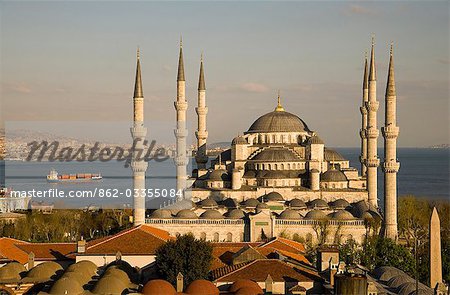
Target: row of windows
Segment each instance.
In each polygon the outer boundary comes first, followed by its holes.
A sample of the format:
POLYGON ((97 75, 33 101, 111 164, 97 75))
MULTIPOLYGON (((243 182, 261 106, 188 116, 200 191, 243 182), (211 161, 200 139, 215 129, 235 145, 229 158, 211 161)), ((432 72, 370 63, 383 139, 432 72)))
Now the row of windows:
POLYGON ((303 135, 283 134, 258 134, 258 136, 253 137, 249 137, 248 140, 250 144, 255 144, 286 143, 294 143, 299 144, 305 141, 307 136, 303 135))
MULTIPOLYGON (((216 232, 212 234, 212 239, 208 239, 211 241, 216 242, 222 242, 220 241, 229 242, 233 242, 233 234, 230 232, 229 231, 226 235, 222 236, 217 232, 216 232)), ((201 232, 199 238, 200 239, 204 240, 208 240, 206 232, 201 232)), ((179 232, 175 232, 174 235, 177 236, 181 234, 179 232)), ((239 240, 242 241, 243 239, 239 240)))
POLYGON ((249 170, 300 170, 305 169, 306 164, 307 163, 303 162, 294 163, 266 163, 248 164, 249 170))

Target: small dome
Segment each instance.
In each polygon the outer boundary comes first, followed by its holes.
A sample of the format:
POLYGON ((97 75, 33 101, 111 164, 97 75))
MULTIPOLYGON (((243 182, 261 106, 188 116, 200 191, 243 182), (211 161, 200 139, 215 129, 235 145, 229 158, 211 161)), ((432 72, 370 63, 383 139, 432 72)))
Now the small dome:
POLYGON ((269 206, 265 203, 259 203, 256 207, 257 210, 268 209, 269 209, 269 206))
POLYGON ((241 291, 242 295, 243 294, 264 294, 264 293, 260 286, 255 282, 251 280, 245 279, 237 279, 231 286, 228 291, 231 293, 233 293, 237 294, 237 292, 241 291), (243 291, 249 291, 249 292, 243 293, 242 292, 243 291), (252 291, 254 292, 250 293, 250 291, 252 291))
POLYGON ((250 208, 254 208, 259 204, 261 203, 257 200, 253 198, 248 198, 250 199, 245 200, 244 205, 245 207, 250 208))
POLYGON ((202 200, 200 204, 201 207, 204 208, 213 208, 218 206, 217 202, 214 200, 210 198, 209 198, 202 200))
POLYGON ((186 288, 185 293, 193 295, 218 295, 219 293, 219 289, 211 282, 206 280, 200 279, 199 280, 195 280, 186 288))
POLYGON ((21 264, 16 262, 11 262, 0 268, 0 281, 19 281, 21 278, 21 273, 25 272, 26 271, 25 267, 21 264))
POLYGON ((122 294, 124 290, 128 288, 127 284, 120 280, 112 276, 105 276, 100 279, 96 284, 92 292, 95 294, 122 294))
POLYGON ((127 284, 131 283, 130 279, 126 272, 114 266, 110 266, 112 267, 108 267, 108 268, 103 276, 103 278, 108 277, 112 277, 117 280, 120 280, 126 284, 127 284))
POLYGON ((404 273, 400 270, 394 267, 390 266, 383 266, 376 268, 372 273, 375 278, 381 281, 385 282, 389 281, 392 277, 403 274, 404 273))
POLYGON ((212 181, 225 181, 229 180, 229 176, 226 170, 222 169, 217 169, 219 170, 214 170, 210 173, 209 178, 212 181))
POLYGON ((168 219, 172 217, 171 211, 166 209, 156 209, 150 216, 151 218, 164 219, 168 219))
POLYGON ((264 202, 273 201, 284 201, 284 200, 281 194, 277 192, 270 192, 270 193, 261 197, 264 202))
POLYGON ((308 203, 308 207, 314 209, 327 209, 328 207, 328 206, 327 202, 322 199, 315 199, 309 202, 308 203))
POLYGON ((313 136, 308 139, 308 144, 324 144, 323 140, 318 136, 316 135, 313 136))
POLYGON ((75 280, 65 277, 58 279, 53 285, 50 290, 49 294, 62 295, 60 294, 74 295, 78 295, 83 293, 84 291, 83 287, 75 280))
POLYGON ((319 179, 323 182, 347 182, 348 180, 344 173, 341 171, 333 168, 326 171, 326 172, 321 175, 321 179, 319 179))
POLYGON ((238 202, 234 199, 232 198, 228 198, 220 202, 220 204, 228 208, 235 209, 233 208, 238 208, 239 206, 238 202))
POLYGON ((28 281, 45 281, 49 280, 53 277, 58 273, 63 271, 63 268, 57 263, 52 261, 48 261, 40 264, 39 264, 31 269, 27 274, 28 281))
POLYGON ((319 173, 321 172, 317 169, 311 169, 310 172, 313 173, 319 173))
POLYGON ((341 154, 334 150, 328 148, 324 148, 324 160, 329 161, 346 161, 346 160, 341 154))
POLYGON ((300 157, 293 151, 287 148, 281 147, 271 147, 263 150, 254 156, 251 160, 257 161, 272 162, 294 161, 296 161, 300 160, 300 157))
POLYGON ((147 295, 165 294, 169 295, 173 295, 177 294, 177 293, 174 287, 168 282, 164 280, 159 279, 155 279, 150 281, 145 284, 141 292, 142 294, 147 295))
POLYGON ((304 219, 315 220, 324 220, 329 218, 323 211, 319 210, 311 210, 305 215, 304 219))
POLYGON ((220 212, 216 210, 212 209, 208 209, 210 210, 207 210, 200 215, 200 218, 205 219, 222 219, 224 218, 220 212))
POLYGON ((333 219, 344 220, 350 220, 355 219, 353 215, 349 212, 345 210, 338 210, 338 211, 328 214, 329 217, 333 219))
POLYGON ((198 217, 195 212, 192 211, 188 209, 182 209, 184 210, 180 210, 176 215, 176 218, 191 219, 197 219, 198 217))
POLYGON ((78 271, 67 271, 63 274, 61 278, 66 278, 77 282, 82 286, 89 282, 91 280, 92 276, 87 273, 80 270, 76 270, 78 271))
POLYGON ((232 145, 244 144, 248 144, 247 140, 242 136, 239 136, 235 137, 232 141, 232 145))
POLYGON ((368 202, 364 200, 362 200, 352 204, 352 211, 353 215, 359 218, 363 215, 363 213, 370 210, 371 211, 378 215, 377 210, 373 205, 368 202))
POLYGON ((281 219, 298 220, 301 219, 301 215, 294 210, 290 209, 285 209, 279 216, 280 220, 281 219))
POLYGON ((226 217, 230 219, 241 219, 245 217, 245 213, 240 209, 234 209, 230 211, 229 210, 226 214, 226 217))
POLYGON ((290 207, 293 208, 299 209, 303 209, 307 208, 307 207, 304 201, 297 198, 293 199, 289 202, 290 207))
POLYGON ((338 209, 344 209, 350 206, 349 202, 343 199, 339 199, 332 202, 330 202, 331 207, 338 209))

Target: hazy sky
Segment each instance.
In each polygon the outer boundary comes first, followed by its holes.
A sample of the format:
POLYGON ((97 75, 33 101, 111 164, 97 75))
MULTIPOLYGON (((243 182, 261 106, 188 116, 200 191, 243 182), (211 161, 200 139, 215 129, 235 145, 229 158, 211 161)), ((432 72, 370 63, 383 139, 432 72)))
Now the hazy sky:
POLYGON ((192 141, 197 124, 195 114, 200 53, 204 52, 207 94, 209 142, 229 141, 240 132, 246 131, 254 120, 275 108, 277 88, 281 90, 282 103, 287 111, 297 114, 331 146, 359 146, 360 111, 364 52, 370 48, 370 34, 376 33, 376 56, 378 72, 379 127, 384 123, 384 96, 390 40, 394 41, 398 104, 399 146, 426 146, 449 142, 449 2, 259 2, 15 2, 1 1, 1 108, 6 126, 51 127, 46 131, 121 141, 130 138, 128 127, 131 119, 136 47, 140 45, 144 87, 146 124, 149 129, 148 137, 159 137, 167 142, 174 141, 175 111, 173 105, 176 93, 176 72, 179 36, 183 34, 190 136, 192 141), (19 124, 10 121, 28 121, 19 124))

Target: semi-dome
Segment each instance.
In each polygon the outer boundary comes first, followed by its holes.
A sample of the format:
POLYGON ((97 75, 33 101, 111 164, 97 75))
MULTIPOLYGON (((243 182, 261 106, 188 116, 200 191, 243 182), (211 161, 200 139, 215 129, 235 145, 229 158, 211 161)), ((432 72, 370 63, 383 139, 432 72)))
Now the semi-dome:
POLYGON ((325 200, 321 199, 315 199, 313 200, 308 202, 308 207, 313 209, 315 208, 320 209, 324 209, 328 208, 328 204, 325 200))
POLYGON ((207 210, 200 215, 200 218, 205 219, 222 219, 224 218, 222 214, 218 211, 213 209, 208 209, 210 210, 207 210))
POLYGON ((271 192, 266 195, 262 196, 262 200, 266 201, 264 202, 273 201, 284 201, 284 200, 281 194, 277 192, 271 192))
POLYGON ((172 217, 171 212, 170 210, 164 209, 156 209, 150 216, 151 218, 168 219, 172 217))
POLYGON ((83 287, 75 280, 65 277, 58 279, 53 285, 50 290, 49 294, 53 294, 58 295, 62 294, 73 295, 78 295, 83 293, 84 291, 83 287))
POLYGON ((359 218, 363 215, 363 213, 370 210, 371 212, 376 214, 377 215, 378 215, 377 210, 372 204, 364 200, 361 200, 355 203, 352 203, 352 211, 353 215, 359 218))
POLYGON ((295 220, 301 219, 301 217, 299 213, 294 210, 290 209, 285 209, 279 216, 280 219, 284 219, 295 220))
POLYGON ((305 215, 304 219, 317 220, 324 220, 329 218, 323 211, 319 210, 311 210, 305 215))
POLYGON ((192 211, 188 209, 182 209, 184 210, 180 210, 176 215, 176 218, 193 219, 199 218, 198 217, 195 212, 192 211))
POLYGON ((283 132, 308 132, 310 131, 305 122, 295 115, 285 111, 281 110, 275 110, 277 111, 270 112, 258 118, 250 127, 247 133, 260 133, 283 132))
POLYGON ((177 294, 177 293, 174 287, 168 282, 164 280, 159 279, 155 279, 150 281, 145 284, 141 292, 142 294, 147 295, 162 294, 173 295, 177 294))
POLYGON ((319 179, 323 182, 347 182, 348 180, 344 173, 341 171, 333 168, 326 171, 326 172, 321 175, 321 179, 319 179))
POLYGON ((218 295, 219 293, 219 289, 210 281, 202 279, 197 279, 199 280, 195 280, 186 288, 185 293, 194 295, 218 295))
POLYGON ((210 173, 209 178, 212 181, 225 181, 229 180, 229 176, 226 170, 222 169, 216 169, 218 170, 214 170, 210 173))
POLYGON ((291 161, 297 161, 301 158, 297 155, 291 150, 287 148, 279 147, 271 147, 265 149, 254 156, 251 160, 258 161, 270 162, 272 161, 276 162, 291 161))
POLYGON ((244 206, 247 207, 252 208, 256 207, 256 206, 261 203, 256 199, 252 198, 247 199, 244 203, 244 206))
POLYGON ((293 199, 289 202, 289 206, 292 208, 303 209, 307 208, 307 207, 304 201, 300 199, 296 198, 294 199, 293 199))
POLYGON ((326 148, 324 148, 324 159, 327 161, 344 161, 346 160, 341 154, 336 151, 332 149, 326 148))
POLYGON ((332 213, 328 214, 329 217, 333 219, 344 220, 350 220, 355 219, 353 215, 349 212, 345 210, 339 210, 332 213))
POLYGON ((217 207, 218 205, 216 201, 210 198, 206 198, 208 199, 205 199, 200 202, 200 206, 204 208, 210 208, 217 207))
POLYGON ((324 144, 323 140, 318 136, 316 135, 314 135, 308 139, 308 144, 324 144))
POLYGON ((240 209, 234 209, 232 210, 227 212, 225 216, 230 219, 240 219, 245 217, 245 212, 240 209))
POLYGON ((248 144, 247 140, 242 136, 239 136, 235 137, 232 141, 232 145, 243 144, 248 144))
POLYGON ((344 209, 350 206, 350 203, 344 199, 338 199, 330 203, 331 207, 338 209, 344 209))

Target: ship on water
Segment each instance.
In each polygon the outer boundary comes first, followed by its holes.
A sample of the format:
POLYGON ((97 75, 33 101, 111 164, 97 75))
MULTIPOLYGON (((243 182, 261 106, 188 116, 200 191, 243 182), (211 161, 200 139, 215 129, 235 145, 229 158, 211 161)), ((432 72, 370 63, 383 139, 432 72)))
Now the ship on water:
POLYGON ((102 175, 99 173, 87 173, 79 174, 81 173, 73 174, 58 174, 58 172, 54 169, 53 168, 47 176, 47 181, 50 182, 54 183, 63 182, 80 182, 93 181, 97 181, 102 179, 102 175))

